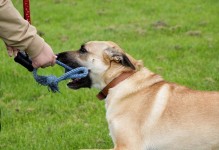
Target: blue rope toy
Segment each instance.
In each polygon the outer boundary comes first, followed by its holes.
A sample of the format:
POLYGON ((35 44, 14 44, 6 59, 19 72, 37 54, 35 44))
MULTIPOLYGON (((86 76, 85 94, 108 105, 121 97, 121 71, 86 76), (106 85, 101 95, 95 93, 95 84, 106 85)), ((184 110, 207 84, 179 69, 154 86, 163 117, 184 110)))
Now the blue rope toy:
POLYGON ((73 69, 65 64, 57 60, 56 59, 56 64, 57 64, 65 68, 66 72, 65 70, 66 73, 60 77, 52 76, 54 75, 47 76, 43 76, 37 75, 37 69, 34 69, 32 65, 32 61, 31 61, 26 53, 22 52, 18 52, 16 58, 15 56, 14 61, 18 63, 27 69, 29 70, 27 71, 33 72, 33 75, 36 81, 37 82, 42 85, 47 86, 48 86, 49 90, 50 88, 52 92, 59 92, 58 83, 63 80, 70 79, 83 78, 87 76, 88 74, 88 69, 84 67, 80 67, 73 69))
POLYGON ((88 74, 88 69, 84 67, 80 67, 73 69, 65 64, 57 60, 56 59, 56 64, 57 64, 65 68, 67 72, 63 75, 59 77, 57 77, 53 75, 47 76, 43 76, 37 75, 37 69, 34 69, 33 72, 34 79, 40 84, 46 86, 48 86, 49 90, 50 88, 52 92, 59 92, 58 83, 63 80, 70 79, 83 78, 87 76, 88 74))

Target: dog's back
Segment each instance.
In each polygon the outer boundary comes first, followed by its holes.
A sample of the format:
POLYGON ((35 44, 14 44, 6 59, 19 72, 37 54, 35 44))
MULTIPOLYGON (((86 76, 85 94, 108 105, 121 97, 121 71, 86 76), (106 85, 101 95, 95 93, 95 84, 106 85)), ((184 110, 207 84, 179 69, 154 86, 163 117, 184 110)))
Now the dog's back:
MULTIPOLYGON (((166 83, 160 87, 161 91, 164 86, 168 87, 168 93, 166 93, 167 97, 166 96, 167 101, 164 108, 162 113, 159 119, 154 123, 152 135, 150 138, 154 140, 157 149, 191 149, 206 150, 216 148, 219 143, 219 92, 213 92, 195 91, 179 85, 170 83, 166 83)), ((157 99, 153 105, 152 113, 155 107, 162 107, 155 103, 159 103, 157 99)))
MULTIPOLYGON (((114 141, 132 141, 126 144, 131 148, 144 149, 167 150, 174 150, 187 149, 192 150, 196 149, 201 150, 206 150, 217 147, 219 143, 219 92, 208 92, 192 90, 186 87, 164 81, 161 77, 155 74, 151 74, 145 77, 145 74, 149 73, 147 69, 143 69, 119 85, 111 91, 107 100, 109 104, 107 108, 108 117, 108 121, 113 122, 119 121, 120 125, 117 126, 117 130, 113 133, 113 138, 118 138, 114 141), (114 92, 119 90, 123 88, 123 92, 118 93, 114 92), (131 130, 125 130, 124 126, 129 126, 126 128, 131 130), (121 136, 117 134, 123 134, 121 136)), ((111 131, 115 130, 112 125, 111 131)))

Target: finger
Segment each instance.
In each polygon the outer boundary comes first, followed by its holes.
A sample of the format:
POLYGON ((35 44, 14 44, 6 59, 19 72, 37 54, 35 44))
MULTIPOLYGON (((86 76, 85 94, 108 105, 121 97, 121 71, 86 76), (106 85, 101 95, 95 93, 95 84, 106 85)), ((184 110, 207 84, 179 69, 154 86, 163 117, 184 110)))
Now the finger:
POLYGON ((19 50, 15 48, 13 48, 13 56, 16 57, 18 53, 19 50))
POLYGON ((53 59, 52 64, 53 67, 56 63, 56 59, 53 59))
POLYGON ((37 69, 38 67, 39 69, 39 65, 37 63, 33 62, 32 61, 32 66, 37 69))
POLYGON ((41 68, 45 68, 51 66, 51 63, 49 63, 42 65, 41 68))
POLYGON ((49 64, 41 66, 41 68, 45 68, 51 66, 51 64, 49 64))
POLYGON ((7 51, 9 56, 12 57, 13 55, 13 48, 8 46, 7 47, 7 51))
POLYGON ((53 56, 52 57, 51 61, 46 65, 48 66, 54 66, 56 62, 56 56, 55 55, 53 56))
POLYGON ((55 60, 53 63, 51 63, 52 68, 55 64, 55 60))

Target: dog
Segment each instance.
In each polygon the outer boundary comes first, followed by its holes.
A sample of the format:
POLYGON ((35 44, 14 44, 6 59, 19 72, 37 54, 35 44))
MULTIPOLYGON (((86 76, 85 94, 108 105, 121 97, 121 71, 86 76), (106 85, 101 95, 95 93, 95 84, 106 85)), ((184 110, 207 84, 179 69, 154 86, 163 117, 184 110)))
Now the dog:
POLYGON ((91 41, 82 45, 80 49, 76 51, 67 51, 59 54, 57 59, 73 68, 84 66, 89 69, 89 73, 87 77, 79 79, 74 79, 67 84, 70 89, 91 88, 96 88, 102 91, 96 96, 100 99, 105 99, 106 117, 113 142, 115 150, 219 150, 219 92, 202 91, 198 91, 179 85, 165 81, 161 76, 154 73, 144 67, 142 61, 134 59, 115 43, 110 41, 91 41))

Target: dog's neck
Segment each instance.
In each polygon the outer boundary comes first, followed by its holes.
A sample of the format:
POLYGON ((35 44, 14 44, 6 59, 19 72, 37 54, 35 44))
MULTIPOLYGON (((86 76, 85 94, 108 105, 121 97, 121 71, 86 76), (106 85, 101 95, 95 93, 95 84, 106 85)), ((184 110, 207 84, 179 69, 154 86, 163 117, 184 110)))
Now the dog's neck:
POLYGON ((115 78, 109 83, 97 94, 97 98, 100 100, 102 100, 106 98, 108 94, 109 89, 114 87, 118 84, 132 75, 137 71, 131 70, 131 71, 127 71, 123 72, 117 77, 115 78))

